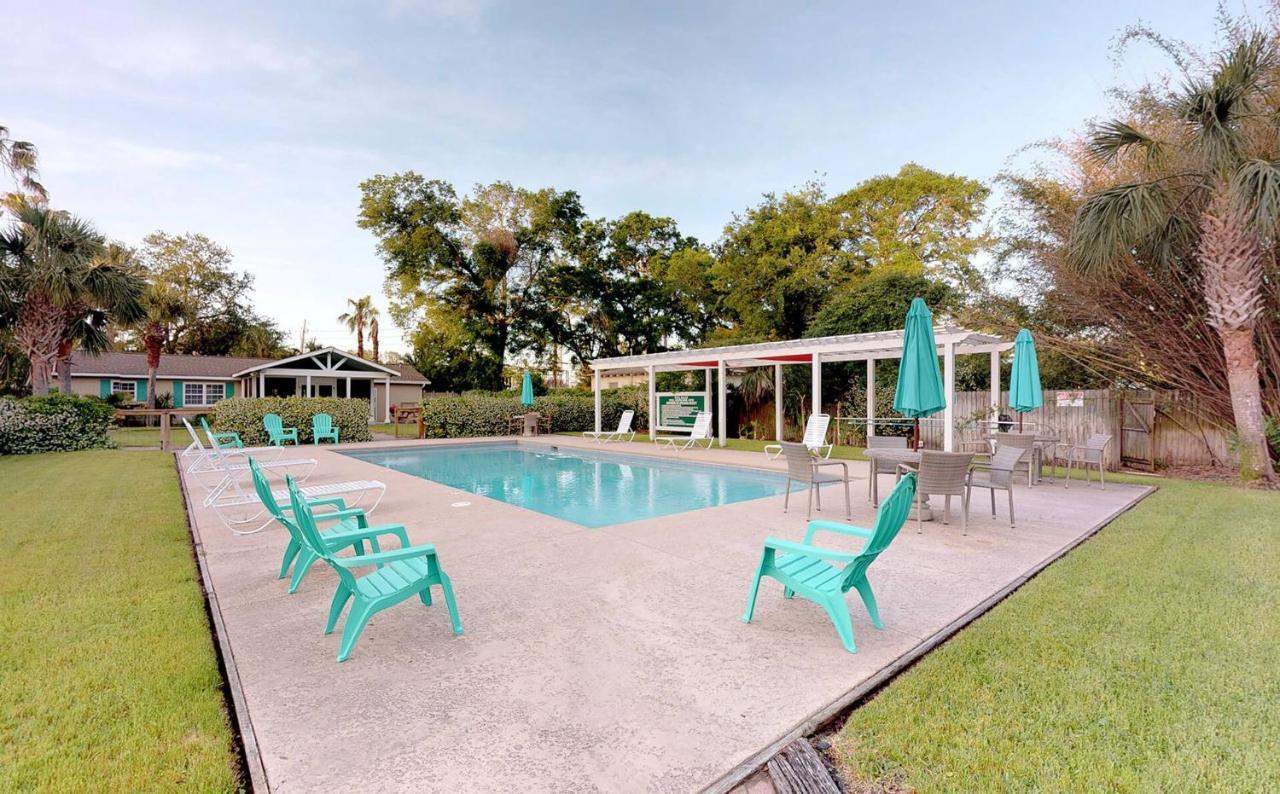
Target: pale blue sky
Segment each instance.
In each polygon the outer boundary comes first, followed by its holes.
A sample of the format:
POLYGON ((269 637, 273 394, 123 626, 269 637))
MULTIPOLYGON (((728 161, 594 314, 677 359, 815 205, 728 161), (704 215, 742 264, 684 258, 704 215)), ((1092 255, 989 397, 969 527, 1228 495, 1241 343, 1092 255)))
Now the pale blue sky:
MULTIPOLYGON (((256 274, 258 308, 296 336, 304 317, 324 344, 352 345, 336 321, 346 297, 372 293, 383 306, 382 272, 371 235, 355 227, 359 182, 370 174, 411 169, 451 181, 461 190, 492 180, 578 190, 592 216, 614 216, 635 209, 676 218, 685 231, 712 242, 732 213, 820 174, 835 192, 912 160, 936 169, 989 180, 1022 145, 1067 131, 1106 110, 1105 89, 1137 82, 1167 61, 1140 46, 1117 68, 1108 47, 1123 26, 1143 20, 1170 36, 1205 45, 1213 40, 1214 3, 1206 0, 898 2, 894 3, 743 3, 469 2, 465 0, 387 0, 375 3, 27 3, 6 8, 7 41, 0 48, 0 122, 41 147, 44 180, 55 205, 92 218, 106 234, 131 244, 155 229, 202 232, 232 249, 238 267, 256 274)), ((388 328, 385 347, 402 347, 388 328)))

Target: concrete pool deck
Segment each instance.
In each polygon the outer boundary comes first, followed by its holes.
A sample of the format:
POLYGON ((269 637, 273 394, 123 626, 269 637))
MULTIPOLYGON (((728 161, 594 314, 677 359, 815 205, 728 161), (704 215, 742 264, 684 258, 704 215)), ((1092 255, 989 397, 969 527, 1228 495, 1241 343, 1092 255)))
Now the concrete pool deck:
MULTIPOLYGON (((414 600, 375 615, 347 663, 335 662, 339 636, 321 633, 337 576, 317 565, 294 596, 277 576, 286 533, 275 525, 255 535, 233 536, 201 502, 204 493, 186 481, 198 550, 210 582, 215 617, 234 677, 239 714, 271 791, 333 790, 534 791, 683 791, 731 788, 781 744, 839 710, 861 691, 910 660, 1151 490, 1123 484, 1020 487, 1015 494, 1019 527, 990 517, 985 493, 976 492, 966 538, 957 523, 927 522, 921 535, 909 524, 869 572, 887 629, 874 630, 855 594, 850 597, 858 654, 845 652, 823 610, 806 601, 782 599, 780 584, 766 579, 750 626, 740 620, 765 535, 801 540, 806 522, 803 496, 784 515, 781 495, 593 530, 337 454, 330 448, 303 448, 320 463, 308 484, 350 479, 380 479, 389 488, 371 523, 405 523, 413 543, 434 543, 454 585, 465 635, 453 637, 441 599, 428 609, 414 600)), ((714 449, 674 453, 641 443, 609 445, 630 454, 780 469, 759 453, 714 449)), ((853 461, 853 523, 870 526, 875 514, 866 498, 867 464, 853 461)), ((572 436, 521 440, 526 444, 597 447, 572 436)), ((843 518, 843 496, 828 489, 823 517, 843 518)), ((345 448, 461 443, 386 441, 345 448)))

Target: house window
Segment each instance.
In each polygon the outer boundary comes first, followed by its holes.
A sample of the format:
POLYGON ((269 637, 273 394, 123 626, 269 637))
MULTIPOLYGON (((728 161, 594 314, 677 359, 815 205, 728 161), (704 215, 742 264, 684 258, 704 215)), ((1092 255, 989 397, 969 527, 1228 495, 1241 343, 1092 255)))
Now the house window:
POLYGON ((111 383, 111 393, 122 393, 127 395, 131 401, 136 401, 137 397, 137 386, 136 381, 119 381, 113 380, 111 383))
POLYGON ((223 383, 213 383, 185 382, 183 388, 184 406, 191 407, 208 406, 212 405, 224 397, 225 392, 223 383))

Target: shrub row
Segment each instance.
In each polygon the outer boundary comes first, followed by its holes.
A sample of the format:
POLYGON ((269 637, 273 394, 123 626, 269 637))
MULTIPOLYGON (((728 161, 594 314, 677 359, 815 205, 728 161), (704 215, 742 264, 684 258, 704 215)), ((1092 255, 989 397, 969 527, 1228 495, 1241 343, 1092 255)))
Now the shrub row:
POLYGON ((108 432, 114 412, 112 406, 96 398, 61 395, 19 398, 7 397, 0 399, 0 455, 23 454, 111 447, 108 432))
POLYGON ((373 440, 368 424, 369 404, 368 400, 325 397, 291 397, 234 398, 218 401, 213 408, 211 416, 214 430, 236 432, 247 446, 266 445, 268 438, 263 423, 263 416, 268 413, 275 413, 281 416, 285 427, 297 427, 300 442, 308 443, 312 442, 312 416, 321 413, 329 414, 338 428, 340 441, 344 443, 373 440))
MULTIPOLYGON (((594 399, 593 394, 561 389, 536 398, 531 410, 522 405, 517 396, 495 394, 469 393, 458 396, 434 396, 422 402, 425 433, 428 438, 454 438, 504 435, 508 433, 511 419, 532 410, 544 417, 543 427, 551 432, 576 432, 592 429, 594 422, 594 399)), ((637 429, 647 427, 647 396, 644 389, 628 388, 604 391, 602 395, 602 428, 615 428, 622 413, 626 408, 636 412, 632 426, 637 429)))

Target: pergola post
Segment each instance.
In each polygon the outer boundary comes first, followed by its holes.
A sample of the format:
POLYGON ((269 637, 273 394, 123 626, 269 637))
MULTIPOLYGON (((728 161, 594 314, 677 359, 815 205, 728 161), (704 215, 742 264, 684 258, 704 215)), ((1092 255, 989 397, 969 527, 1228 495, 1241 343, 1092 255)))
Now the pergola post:
POLYGON ((656 378, 655 367, 650 364, 647 368, 648 392, 648 416, 650 417, 648 423, 649 427, 648 429, 650 440, 656 439, 658 421, 656 391, 656 378))
POLYGON ((867 385, 866 390, 867 411, 866 434, 868 441, 874 434, 874 426, 876 407, 876 399, 875 376, 876 364, 874 358, 868 358, 866 362, 867 385))
POLYGON ((822 413, 822 379, 821 358, 819 353, 815 352, 812 355, 812 377, 811 414, 822 413))
POLYGON ((775 417, 775 439, 780 442, 783 440, 784 420, 784 390, 783 365, 779 363, 774 365, 775 417))
POLYGON ((711 368, 704 368, 704 410, 712 411, 712 372, 711 368))
POLYGON ((954 411, 955 389, 955 345, 951 342, 944 344, 944 391, 945 405, 944 412, 943 447, 946 452, 954 451, 954 411))
POLYGON ((305 396, 309 398, 313 396, 312 389, 312 381, 311 376, 309 373, 305 378, 305 396))
MULTIPOLYGON (((597 434, 601 432, 602 416, 601 374, 599 370, 593 370, 592 378, 594 399, 594 429, 597 434)), ((650 415, 648 422, 652 424, 654 420, 650 415)))
POLYGON ((257 397, 265 397, 265 372, 259 371, 257 397))
POLYGON ((727 443, 727 399, 726 366, 724 359, 718 359, 717 364, 717 384, 718 394, 717 417, 719 447, 725 447, 727 443))
POLYGON ((990 399, 991 423, 990 427, 993 432, 998 429, 999 411, 1001 402, 1000 361, 1000 352, 993 350, 990 354, 990 399))

